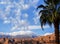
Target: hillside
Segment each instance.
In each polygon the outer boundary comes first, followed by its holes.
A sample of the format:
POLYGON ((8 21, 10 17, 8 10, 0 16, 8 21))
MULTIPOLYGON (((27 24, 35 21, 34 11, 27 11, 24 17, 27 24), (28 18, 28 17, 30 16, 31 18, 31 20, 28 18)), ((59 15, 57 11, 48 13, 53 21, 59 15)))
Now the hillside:
MULTIPOLYGON (((36 40, 43 44, 43 43, 50 44, 55 44, 55 35, 54 34, 50 34, 52 35, 40 36, 39 37, 32 39, 35 40, 36 40)), ((59 38, 60 40, 60 35, 59 38)))
POLYGON ((3 39, 5 38, 0 38, 0 44, 6 44, 10 43, 17 44, 56 44, 54 43, 55 39, 55 35, 54 34, 50 34, 52 35, 40 36, 33 38, 7 38, 3 39))

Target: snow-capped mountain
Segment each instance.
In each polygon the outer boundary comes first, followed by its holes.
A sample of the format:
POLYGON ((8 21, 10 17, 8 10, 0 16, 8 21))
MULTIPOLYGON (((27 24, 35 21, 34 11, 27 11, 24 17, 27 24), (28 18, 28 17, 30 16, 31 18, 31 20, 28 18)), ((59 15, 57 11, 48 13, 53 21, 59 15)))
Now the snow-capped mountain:
POLYGON ((0 38, 3 37, 4 37, 7 38, 5 37, 10 38, 33 38, 38 36, 34 33, 30 31, 18 31, 20 32, 15 32, 9 33, 5 33, 1 34, 0 32, 0 38))

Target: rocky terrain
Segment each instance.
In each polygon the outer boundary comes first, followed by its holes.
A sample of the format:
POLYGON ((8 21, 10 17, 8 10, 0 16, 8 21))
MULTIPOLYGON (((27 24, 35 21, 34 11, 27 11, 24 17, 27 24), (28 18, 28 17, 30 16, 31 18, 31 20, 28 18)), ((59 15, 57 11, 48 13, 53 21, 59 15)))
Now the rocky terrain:
POLYGON ((54 34, 50 34, 52 35, 40 36, 32 38, 0 38, 0 44, 55 44, 55 35, 54 34))

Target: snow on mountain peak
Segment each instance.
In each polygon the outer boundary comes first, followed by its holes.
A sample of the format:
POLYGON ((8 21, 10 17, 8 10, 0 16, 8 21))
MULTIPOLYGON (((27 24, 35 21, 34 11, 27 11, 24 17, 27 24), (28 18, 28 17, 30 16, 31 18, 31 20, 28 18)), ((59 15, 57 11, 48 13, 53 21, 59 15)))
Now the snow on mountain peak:
MULTIPOLYGON (((16 32, 6 33, 1 32, 3 33, 3 35, 15 37, 24 37, 22 38, 27 37, 36 37, 37 36, 34 32, 30 31, 20 31, 16 32)), ((0 32, 0 34, 1 34, 1 33, 0 32)))

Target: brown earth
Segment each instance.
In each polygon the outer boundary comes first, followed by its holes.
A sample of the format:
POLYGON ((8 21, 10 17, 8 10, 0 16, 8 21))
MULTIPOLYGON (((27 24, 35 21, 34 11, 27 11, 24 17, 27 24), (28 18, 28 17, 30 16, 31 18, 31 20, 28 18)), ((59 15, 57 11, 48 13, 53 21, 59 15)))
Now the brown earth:
POLYGON ((55 35, 54 34, 48 35, 47 36, 40 36, 35 38, 26 38, 26 39, 22 39, 22 38, 14 38, 12 39, 12 38, 0 38, 0 44, 56 44, 54 42, 55 41, 55 35), (12 40, 12 41, 9 41, 9 40, 12 40), (13 40, 14 40, 14 41, 13 40), (13 41, 13 42, 12 41, 13 41))

